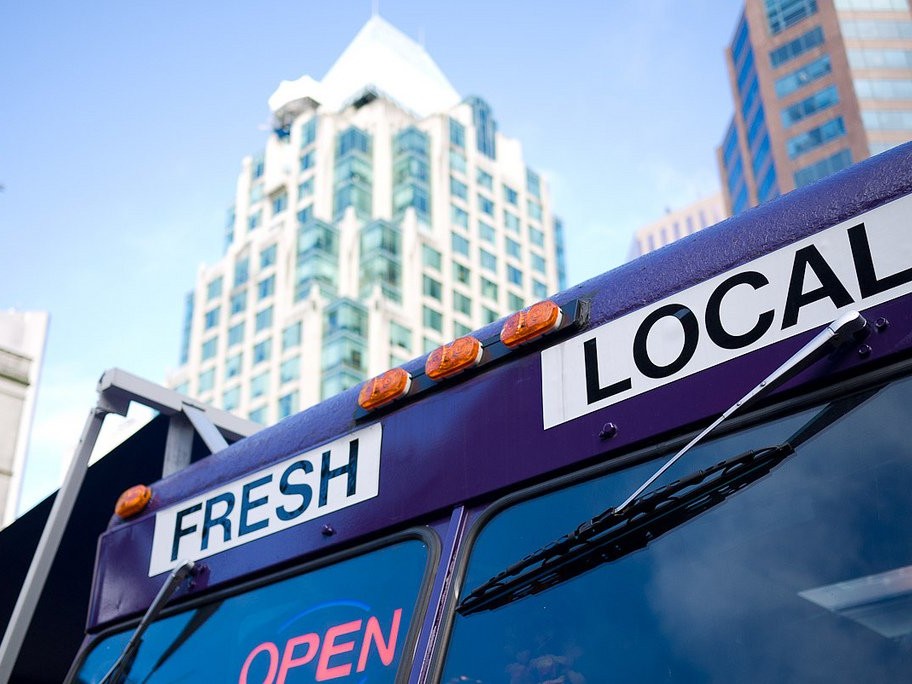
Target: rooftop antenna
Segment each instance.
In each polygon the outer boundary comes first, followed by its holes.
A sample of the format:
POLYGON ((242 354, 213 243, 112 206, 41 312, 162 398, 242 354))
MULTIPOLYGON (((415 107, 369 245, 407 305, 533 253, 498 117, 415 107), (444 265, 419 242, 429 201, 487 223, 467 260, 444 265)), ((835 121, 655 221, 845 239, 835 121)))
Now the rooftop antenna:
POLYGON ((379 16, 380 8, 380 0, 372 0, 372 4, 371 15, 372 18, 379 16))

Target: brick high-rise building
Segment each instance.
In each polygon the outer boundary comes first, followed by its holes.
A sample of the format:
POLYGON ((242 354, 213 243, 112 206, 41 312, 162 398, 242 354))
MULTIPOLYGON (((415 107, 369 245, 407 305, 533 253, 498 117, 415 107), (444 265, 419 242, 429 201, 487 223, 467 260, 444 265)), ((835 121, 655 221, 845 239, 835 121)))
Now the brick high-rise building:
POLYGON ((907 0, 747 0, 726 56, 736 112, 717 153, 727 209, 734 214, 819 179, 867 157, 912 139, 912 17, 907 0))

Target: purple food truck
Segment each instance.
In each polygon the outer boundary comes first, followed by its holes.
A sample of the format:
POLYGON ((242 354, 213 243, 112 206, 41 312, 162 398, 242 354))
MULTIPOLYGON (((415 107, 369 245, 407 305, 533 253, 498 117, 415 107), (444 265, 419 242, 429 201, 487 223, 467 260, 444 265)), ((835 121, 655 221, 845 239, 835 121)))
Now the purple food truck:
POLYGON ((585 683, 618 682, 898 682, 912 674, 912 438, 912 249, 912 145, 905 145, 672 244, 499 321, 260 432, 157 482, 131 490, 99 542, 86 637, 68 678, 73 682, 216 682, 272 684, 299 682, 585 683))

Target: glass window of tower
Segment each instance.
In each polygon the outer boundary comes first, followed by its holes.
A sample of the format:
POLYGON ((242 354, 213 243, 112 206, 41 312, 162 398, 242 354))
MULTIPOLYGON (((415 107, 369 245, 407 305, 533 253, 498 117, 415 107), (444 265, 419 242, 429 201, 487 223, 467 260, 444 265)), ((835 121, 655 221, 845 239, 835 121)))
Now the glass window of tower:
POLYGON ((817 0, 765 0, 769 28, 771 34, 775 35, 813 15, 818 11, 817 0))
POLYGON ((239 352, 227 358, 225 365, 225 376, 226 380, 229 380, 240 375, 243 363, 243 352, 239 352))
POLYGON ((452 232, 452 248, 454 252, 467 256, 469 255, 469 241, 462 236, 452 232))
POLYGON ((468 194, 468 188, 466 184, 451 176, 450 179, 450 191, 453 196, 466 201, 468 194))
POLYGON ((422 290, 424 295, 441 301, 442 295, 442 286, 440 282, 424 274, 422 277, 423 286, 422 290))
POLYGON ((273 316, 273 307, 271 306, 256 313, 255 320, 255 333, 269 328, 272 326, 273 316))
POLYGON ((247 282, 249 275, 249 258, 245 257, 236 262, 234 270, 234 286, 236 287, 247 282))
POLYGON ((467 229, 469 219, 468 214, 465 210, 452 204, 451 207, 451 219, 453 224, 467 229))
POLYGON ((277 246, 273 244, 261 250, 260 257, 260 266, 262 270, 275 264, 277 251, 277 246))
POLYGON ((496 234, 494 227, 484 222, 479 220, 478 225, 479 238, 483 241, 493 244, 495 242, 496 234))
POLYGON ((912 38, 912 21, 905 19, 891 19, 876 19, 840 20, 840 27, 843 37, 854 39, 905 39, 912 38))
POLYGON ((451 118, 449 120, 449 134, 450 144, 456 147, 463 148, 465 147, 465 128, 461 123, 451 118))
POLYGON ((441 253, 435 249, 423 243, 422 248, 422 255, 423 265, 438 271, 440 272, 442 260, 441 253))
POLYGON ((213 337, 203 342, 201 346, 201 360, 205 361, 209 359, 214 358, 217 350, 217 338, 213 337))
POLYGON ((284 384, 285 383, 294 381, 298 379, 300 375, 300 356, 294 356, 283 361, 280 367, 280 382, 284 384))
POLYGON ((429 328, 442 333, 442 323, 443 319, 441 313, 429 307, 423 305, 422 309, 423 315, 423 324, 425 328, 429 328))
POLYGON ((280 397, 277 404, 277 418, 280 420, 297 413, 299 403, 297 390, 280 397))
POLYGON ((229 347, 242 343, 244 336, 244 329, 245 323, 242 321, 234 325, 228 329, 227 338, 227 343, 229 347))
POLYGON ((271 339, 267 339, 255 345, 253 349, 253 364, 255 365, 269 360, 271 353, 271 339))
POLYGON ((464 284, 469 284, 471 279, 471 270, 466 266, 455 261, 453 261, 453 277, 455 281, 464 284))
POLYGON ((495 255, 490 253, 483 249, 480 249, 480 263, 482 268, 495 273, 497 269, 497 259, 495 255))
POLYGON ((453 306, 455 310, 468 316, 471 316, 472 303, 470 298, 463 294, 457 291, 453 291, 453 306))
POLYGON ((301 342, 302 334, 302 324, 300 320, 284 328, 282 332, 282 347, 283 351, 289 349, 299 346, 301 342))
POLYGON ((527 169, 527 190, 529 194, 539 199, 541 195, 540 178, 538 174, 530 169, 527 169))
POLYGON ((481 288, 482 296, 496 301, 498 298, 498 288, 497 284, 483 277, 481 279, 481 288))
POLYGON ((258 284, 258 298, 263 299, 273 295, 275 291, 275 276, 273 275, 260 281, 258 284))
POLYGON ((829 54, 824 55, 780 78, 775 83, 775 89, 777 96, 781 98, 829 74, 832 70, 829 54))
POLYGON ((219 276, 208 283, 207 288, 207 299, 211 300, 220 296, 222 292, 223 282, 223 278, 219 276))
POLYGON ((837 152, 830 156, 796 171, 794 177, 796 187, 802 187, 834 173, 848 166, 852 163, 851 150, 845 149, 837 152))
POLYGON ((822 28, 818 26, 812 29, 793 40, 775 49, 770 52, 770 58, 773 68, 777 68, 814 48, 824 44, 824 34, 822 28))

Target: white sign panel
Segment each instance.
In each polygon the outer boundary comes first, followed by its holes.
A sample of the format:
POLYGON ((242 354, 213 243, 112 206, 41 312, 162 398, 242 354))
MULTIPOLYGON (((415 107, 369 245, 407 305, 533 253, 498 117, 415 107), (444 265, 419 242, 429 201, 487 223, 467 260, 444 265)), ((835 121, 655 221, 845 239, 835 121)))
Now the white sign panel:
POLYGON ((369 499, 378 495, 381 445, 381 425, 377 423, 324 446, 296 456, 157 513, 150 562, 149 577, 172 569, 184 561, 201 559, 369 499))
MULTIPOLYGON (((662 386, 792 336, 827 325, 845 311, 864 309, 912 292, 912 196, 907 196, 771 253, 541 352, 544 429, 547 429, 662 386)), ((774 369, 758 369, 758 381, 774 369)))

